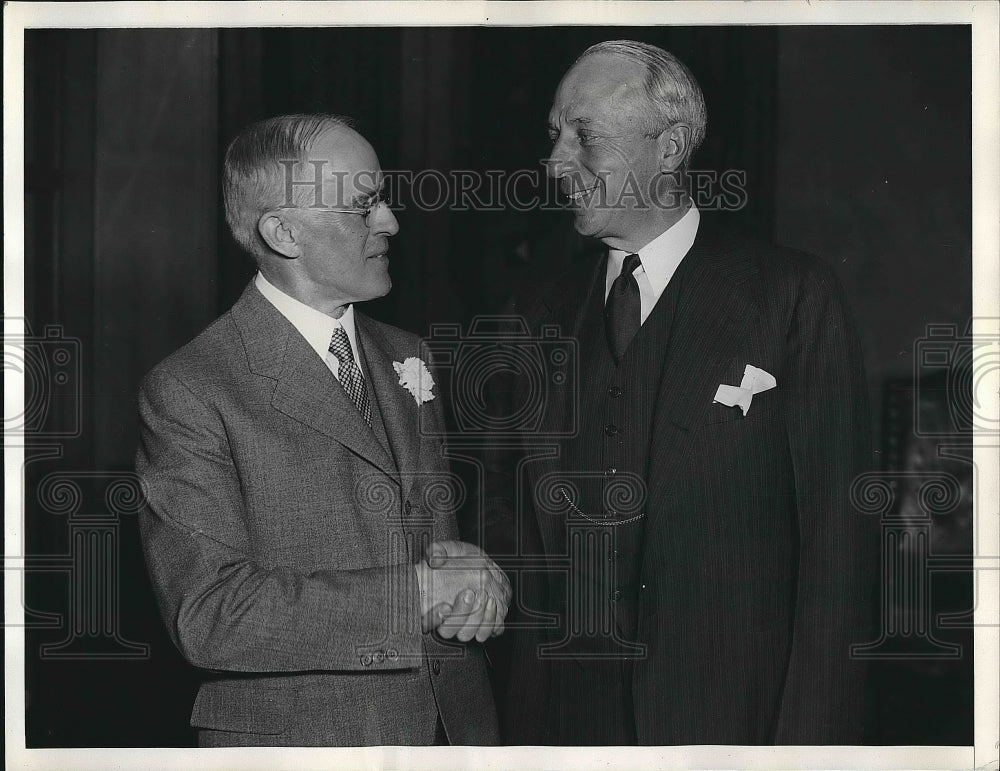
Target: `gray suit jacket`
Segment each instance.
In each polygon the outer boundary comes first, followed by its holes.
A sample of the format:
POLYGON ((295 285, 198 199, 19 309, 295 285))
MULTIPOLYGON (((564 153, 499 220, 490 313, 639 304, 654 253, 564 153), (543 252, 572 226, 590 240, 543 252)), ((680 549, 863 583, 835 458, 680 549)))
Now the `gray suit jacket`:
POLYGON ((433 422, 442 419, 438 400, 419 405, 399 383, 391 362, 420 355, 416 337, 356 313, 358 340, 369 390, 382 423, 371 430, 320 358, 295 329, 251 284, 236 305, 189 344, 158 365, 144 380, 139 397, 141 439, 136 461, 148 502, 140 517, 146 559, 168 631, 188 662, 211 673, 199 692, 190 722, 203 730, 202 743, 254 745, 401 745, 433 743, 439 712, 451 744, 493 744, 498 740, 495 714, 480 646, 451 644, 421 633, 418 588, 413 567, 428 541, 455 538, 454 495, 440 440, 418 430, 418 409, 433 422))

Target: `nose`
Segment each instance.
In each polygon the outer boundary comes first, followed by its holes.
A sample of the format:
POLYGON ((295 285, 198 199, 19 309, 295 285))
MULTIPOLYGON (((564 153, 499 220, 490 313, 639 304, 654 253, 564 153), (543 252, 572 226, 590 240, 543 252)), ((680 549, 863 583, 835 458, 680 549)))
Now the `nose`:
POLYGON ((378 206, 372 213, 371 217, 372 221, 370 226, 373 233, 380 235, 393 236, 399 232, 399 224, 392 209, 383 201, 378 206))
POLYGON ((575 167, 575 160, 570 138, 563 131, 553 145, 546 166, 548 176, 554 179, 559 179, 569 174, 575 167))

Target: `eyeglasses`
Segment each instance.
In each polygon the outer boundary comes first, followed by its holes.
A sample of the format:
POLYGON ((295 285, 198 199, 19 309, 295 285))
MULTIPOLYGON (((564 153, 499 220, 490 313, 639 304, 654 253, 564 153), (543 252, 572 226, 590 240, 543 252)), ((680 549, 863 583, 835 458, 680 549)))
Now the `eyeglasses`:
POLYGON ((363 217, 366 225, 370 225, 370 221, 372 216, 381 205, 385 205, 390 208, 392 207, 392 202, 386 194, 380 192, 369 197, 366 203, 362 206, 351 208, 325 207, 285 206, 279 208, 286 209, 297 209, 311 212, 355 214, 363 217))

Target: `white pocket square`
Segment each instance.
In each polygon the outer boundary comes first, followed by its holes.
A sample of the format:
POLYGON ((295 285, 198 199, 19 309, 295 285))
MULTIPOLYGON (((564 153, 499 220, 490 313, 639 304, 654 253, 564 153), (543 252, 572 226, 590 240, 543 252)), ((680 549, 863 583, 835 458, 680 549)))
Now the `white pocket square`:
POLYGON ((774 377, 764 370, 747 364, 740 386, 720 385, 714 397, 714 401, 730 407, 739 406, 745 417, 750 406, 753 395, 769 390, 776 387, 776 381, 774 377))

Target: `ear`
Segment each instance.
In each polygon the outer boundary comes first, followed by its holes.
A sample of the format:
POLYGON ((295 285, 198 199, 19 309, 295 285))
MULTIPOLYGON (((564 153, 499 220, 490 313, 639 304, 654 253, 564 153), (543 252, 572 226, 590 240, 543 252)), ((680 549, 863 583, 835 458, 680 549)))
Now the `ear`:
POLYGON ((278 212, 270 211, 264 213, 258 221, 258 231, 263 239, 273 251, 282 256, 291 259, 297 258, 300 254, 300 248, 297 242, 290 222, 278 212))
POLYGON ((689 125, 685 123, 676 123, 661 133, 657 139, 660 158, 660 172, 669 173, 682 169, 687 158, 690 144, 690 138, 691 130, 689 125))

